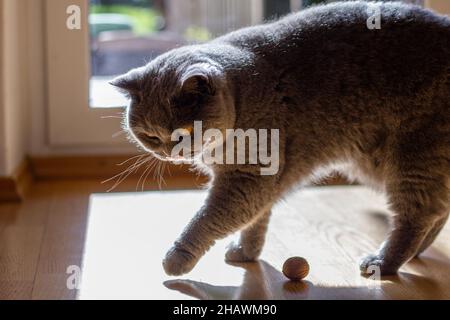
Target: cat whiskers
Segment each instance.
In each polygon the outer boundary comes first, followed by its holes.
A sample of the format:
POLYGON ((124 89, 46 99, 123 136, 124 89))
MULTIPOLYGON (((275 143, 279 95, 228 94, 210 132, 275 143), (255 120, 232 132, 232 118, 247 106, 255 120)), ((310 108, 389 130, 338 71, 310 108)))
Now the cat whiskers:
POLYGON ((156 158, 149 154, 140 154, 142 155, 137 155, 130 158, 116 165, 121 166, 128 165, 128 167, 120 173, 102 182, 104 184, 109 182, 114 181, 113 186, 106 192, 111 192, 115 190, 121 183, 131 175, 139 171, 140 168, 145 167, 144 171, 141 174, 136 185, 136 191, 140 190, 144 191, 147 180, 151 173, 153 173, 153 179, 157 182, 159 189, 162 189, 163 185, 167 185, 164 176, 166 169, 167 168, 170 173, 170 166, 167 165, 167 163, 156 158))
POLYGON ((154 158, 149 155, 146 154, 135 156, 117 165, 122 166, 134 160, 136 160, 133 164, 129 165, 125 170, 109 179, 106 180, 101 183, 104 184, 115 180, 115 181, 114 185, 106 192, 111 192, 117 188, 123 181, 133 173, 135 173, 141 166, 150 161, 154 159, 154 158))
POLYGON ((126 160, 121 163, 117 164, 117 166, 122 166, 126 164, 127 163, 128 163, 137 158, 141 158, 145 156, 145 154, 139 154, 141 155, 137 155, 130 158, 126 160))
POLYGON ((140 177, 138 182, 136 186, 136 191, 138 191, 139 185, 142 192, 143 190, 144 192, 145 188, 146 182, 151 173, 153 172, 153 180, 155 180, 158 184, 159 189, 161 190, 163 186, 163 185, 167 185, 164 176, 166 169, 170 167, 165 161, 162 161, 156 158, 154 158, 148 165, 140 177))
POLYGON ((129 134, 128 130, 123 129, 113 134, 112 137, 114 139, 120 137, 121 135, 125 135, 129 134))
POLYGON ((160 161, 157 165, 153 175, 155 181, 156 180, 158 182, 158 186, 161 191, 162 188, 162 184, 166 185, 166 183, 164 179, 164 172, 167 164, 165 163, 167 162, 160 161))
POLYGON ((163 162, 161 167, 162 167, 160 171, 159 178, 159 188, 162 189, 162 185, 167 186, 166 182, 164 178, 165 170, 169 167, 167 163, 168 162, 163 162))
POLYGON ((122 120, 126 115, 126 111, 120 111, 122 112, 118 112, 113 115, 103 116, 99 117, 102 119, 120 119, 122 120))
POLYGON ((130 130, 125 126, 121 128, 121 130, 113 134, 112 133, 112 138, 116 138, 122 135, 130 135, 130 130))
POLYGON ((123 118, 123 116, 119 116, 120 115, 116 116, 102 116, 101 119, 118 119, 122 120, 123 118))
POLYGON ((137 192, 140 184, 141 186, 141 191, 144 191, 146 181, 149 175, 158 163, 160 161, 156 158, 153 158, 148 164, 146 169, 144 170, 139 179, 136 186, 136 190, 137 192), (142 180, 142 185, 141 183, 142 180))

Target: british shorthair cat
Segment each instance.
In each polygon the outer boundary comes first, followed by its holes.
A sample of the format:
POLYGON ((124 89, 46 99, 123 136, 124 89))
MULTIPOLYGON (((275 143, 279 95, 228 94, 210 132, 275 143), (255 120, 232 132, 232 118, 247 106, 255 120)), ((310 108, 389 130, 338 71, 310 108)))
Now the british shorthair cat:
POLYGON ((178 141, 172 141, 172 132, 179 128, 192 128, 195 121, 201 121, 203 132, 212 128, 224 133, 228 129, 277 129, 279 134, 275 151, 279 154, 278 170, 273 175, 261 175, 261 163, 204 164, 197 151, 183 157, 211 175, 209 194, 204 204, 169 251, 162 264, 169 275, 179 275, 189 272, 216 241, 236 232, 241 231, 239 242, 230 247, 225 258, 230 261, 252 261, 258 258, 263 246, 272 206, 296 187, 304 185, 322 173, 335 170, 386 193, 394 216, 392 231, 379 250, 362 261, 360 267, 363 274, 372 266, 379 267, 382 274, 393 274, 405 263, 425 250, 433 241, 446 222, 450 209, 450 19, 419 7, 397 3, 368 3, 361 0, 317 6, 288 16, 278 21, 236 31, 206 43, 178 48, 160 56, 146 65, 116 79, 111 83, 130 96, 125 122, 131 136, 140 146, 162 160, 172 161, 171 152, 178 141), (368 20, 374 11, 380 14, 380 28, 368 28, 368 20))

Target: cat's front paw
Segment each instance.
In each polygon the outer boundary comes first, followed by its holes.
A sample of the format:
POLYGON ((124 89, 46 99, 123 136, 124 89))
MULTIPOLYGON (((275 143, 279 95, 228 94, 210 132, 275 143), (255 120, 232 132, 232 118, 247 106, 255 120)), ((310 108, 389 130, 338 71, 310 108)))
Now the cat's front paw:
POLYGON ((225 256, 225 260, 228 262, 253 262, 257 260, 259 256, 260 252, 260 250, 256 251, 257 250, 252 250, 241 245, 236 243, 232 243, 227 247, 227 251, 225 256))
POLYGON ((393 275, 397 273, 399 267, 387 261, 380 255, 369 255, 363 259, 360 263, 360 270, 363 275, 369 275, 378 274, 382 276, 389 275, 393 275))
POLYGON ((191 253, 186 250, 179 248, 175 246, 169 250, 163 262, 163 266, 166 274, 173 276, 180 276, 189 272, 194 268, 197 263, 199 259, 195 255, 191 253))

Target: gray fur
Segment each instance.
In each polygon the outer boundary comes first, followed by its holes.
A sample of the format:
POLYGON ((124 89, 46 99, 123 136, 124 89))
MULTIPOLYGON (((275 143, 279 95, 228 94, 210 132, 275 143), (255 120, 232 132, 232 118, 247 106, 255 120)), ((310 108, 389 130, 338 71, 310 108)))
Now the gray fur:
POLYGON ((256 260, 262 248, 272 206, 296 186, 306 184, 319 175, 330 170, 339 170, 350 177, 386 192, 395 216, 392 232, 379 251, 362 262, 361 269, 364 273, 370 265, 379 265, 383 274, 395 273, 401 266, 431 244, 449 215, 450 206, 450 19, 419 7, 393 3, 379 4, 382 15, 382 29, 370 31, 366 26, 369 3, 356 1, 318 6, 265 25, 242 29, 205 44, 179 48, 161 56, 146 66, 131 72, 113 82, 132 97, 126 121, 134 141, 165 161, 174 143, 169 141, 173 129, 191 127, 194 120, 202 120, 205 128, 280 129, 280 170, 276 176, 260 176, 259 165, 214 165, 204 168, 212 177, 209 195, 205 203, 166 256, 163 265, 169 275, 180 275, 190 271, 214 242, 243 229, 240 242, 230 247, 227 258, 233 261, 256 260))

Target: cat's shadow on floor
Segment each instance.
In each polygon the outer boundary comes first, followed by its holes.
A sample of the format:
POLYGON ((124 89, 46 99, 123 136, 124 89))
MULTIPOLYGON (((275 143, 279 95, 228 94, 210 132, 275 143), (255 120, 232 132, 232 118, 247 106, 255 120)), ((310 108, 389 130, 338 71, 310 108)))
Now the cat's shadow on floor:
MULTIPOLYGON (((435 278, 423 276, 402 272, 395 276, 384 277, 381 281, 370 280, 362 282, 361 286, 336 286, 330 287, 314 284, 309 281, 294 282, 287 280, 281 272, 266 262, 262 261, 251 263, 233 264, 233 266, 244 268, 245 272, 242 284, 238 286, 216 286, 211 284, 189 280, 171 280, 164 283, 167 288, 175 290, 194 298, 204 300, 277 300, 284 299, 291 300, 314 299, 438 299, 449 298, 448 288, 450 283, 444 283, 435 278)), ((414 262, 420 269, 425 268, 431 272, 435 267, 445 271, 450 267, 450 261, 446 262, 425 258, 414 262)))

